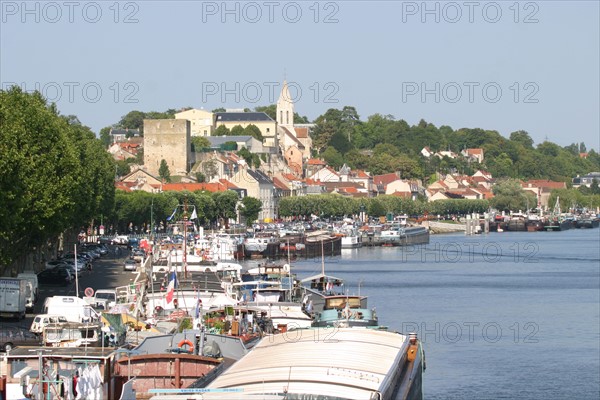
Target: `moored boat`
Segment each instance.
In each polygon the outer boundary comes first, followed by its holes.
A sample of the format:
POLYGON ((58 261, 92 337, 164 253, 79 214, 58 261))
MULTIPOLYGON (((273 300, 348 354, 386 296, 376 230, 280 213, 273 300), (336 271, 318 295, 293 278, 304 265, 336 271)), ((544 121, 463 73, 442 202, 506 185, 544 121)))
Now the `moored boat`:
MULTIPOLYGON (((229 391, 229 398, 246 399, 300 399, 379 399, 383 400, 400 399, 422 399, 422 374, 425 366, 424 355, 420 342, 415 335, 408 335, 392 332, 367 329, 342 328, 324 332, 321 327, 307 330, 300 330, 290 334, 275 335, 258 343, 253 350, 220 375, 203 390, 202 399, 223 398, 223 393, 229 391), (256 373, 259 365, 261 373, 256 373)), ((172 395, 156 395, 153 399, 178 398, 172 395)))

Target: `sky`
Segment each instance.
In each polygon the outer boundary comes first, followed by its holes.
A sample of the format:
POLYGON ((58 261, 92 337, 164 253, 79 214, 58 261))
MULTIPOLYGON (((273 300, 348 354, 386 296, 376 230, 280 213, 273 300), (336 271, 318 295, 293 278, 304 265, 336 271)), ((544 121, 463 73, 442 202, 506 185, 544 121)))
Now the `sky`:
POLYGON ((512 131, 527 130, 536 143, 548 140, 563 146, 582 141, 590 148, 600 149, 600 10, 599 1, 458 1, 454 2, 418 1, 91 1, 0 1, 0 80, 3 90, 15 83, 27 91, 38 89, 66 115, 75 115, 95 132, 118 121, 131 110, 162 111, 172 108, 249 108, 276 103, 283 79, 288 81, 297 112, 312 120, 332 108, 355 107, 363 121, 377 113, 403 119, 412 125, 423 119, 438 126, 490 129, 508 137, 512 131))

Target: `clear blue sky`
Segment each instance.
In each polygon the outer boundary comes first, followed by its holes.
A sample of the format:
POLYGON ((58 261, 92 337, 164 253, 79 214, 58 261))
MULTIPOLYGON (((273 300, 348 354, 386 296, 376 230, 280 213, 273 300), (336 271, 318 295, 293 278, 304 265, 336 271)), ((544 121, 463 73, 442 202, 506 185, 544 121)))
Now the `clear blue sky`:
POLYGON ((475 2, 421 2, 367 1, 299 2, 277 1, 237 2, 165 1, 107 2, 42 3, 1 0, 0 79, 4 88, 13 81, 32 91, 38 85, 58 106, 62 114, 74 114, 95 131, 114 123, 131 110, 156 111, 191 106, 206 109, 252 107, 276 101, 280 88, 272 86, 286 77, 303 91, 300 96, 292 89, 292 96, 297 98, 296 111, 313 119, 331 107, 355 106, 363 120, 374 113, 389 114, 415 125, 422 118, 438 126, 492 128, 506 136, 520 128, 529 132, 537 144, 546 138, 561 145, 582 141, 596 150, 600 148, 599 1, 475 2))

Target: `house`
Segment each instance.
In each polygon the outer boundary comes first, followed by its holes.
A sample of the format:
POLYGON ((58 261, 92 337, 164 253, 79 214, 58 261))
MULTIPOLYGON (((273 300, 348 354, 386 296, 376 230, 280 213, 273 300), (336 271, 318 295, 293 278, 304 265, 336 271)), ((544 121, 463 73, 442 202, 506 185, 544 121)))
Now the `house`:
POLYGON ((491 181, 493 179, 492 174, 484 170, 478 170, 471 176, 474 177, 483 177, 491 181))
POLYGON ((289 197, 292 195, 292 191, 290 187, 282 180, 276 177, 273 177, 274 193, 274 197, 278 199, 281 198, 285 197, 289 197))
POLYGON ((296 175, 289 173, 279 173, 276 177, 291 190, 290 196, 302 196, 306 195, 306 190, 307 186, 305 181, 301 178, 296 175))
POLYGON ((140 137, 140 133, 138 129, 118 128, 111 128, 109 134, 112 138, 112 143, 116 143, 125 141, 129 138, 134 137, 140 137))
POLYGON ((240 125, 243 129, 250 125, 256 125, 260 131, 263 138, 263 146, 272 148, 275 153, 278 146, 277 127, 277 123, 273 120, 264 112, 218 112, 213 115, 215 129, 222 125, 231 130, 235 126, 240 125))
POLYGON ((192 192, 199 191, 218 192, 222 192, 230 189, 234 187, 238 188, 229 182, 225 185, 222 181, 209 183, 206 182, 202 183, 162 183, 162 191, 188 191, 192 192))
POLYGON ((266 220, 275 218, 276 214, 276 205, 274 195, 274 185, 272 180, 263 172, 259 170, 253 170, 249 168, 242 168, 234 175, 231 181, 235 185, 240 188, 246 189, 247 195, 261 200, 262 204, 262 209, 259 215, 259 220, 266 220))
MULTIPOLYGON (((538 207, 547 208, 549 204, 548 203, 549 198, 552 190, 557 189, 566 189, 566 182, 558 182, 546 180, 529 180, 520 183, 524 190, 531 192, 536 196, 538 204, 537 205, 538 207)), ((531 205, 532 208, 535 205, 531 205)))
POLYGON ((439 151, 435 153, 435 156, 440 157, 438 158, 448 157, 452 159, 457 158, 458 155, 455 153, 451 151, 439 151))
POLYGON ((461 154, 470 161, 475 162, 482 163, 484 159, 484 156, 483 149, 479 148, 468 148, 470 149, 466 149, 462 150, 461 154))
POLYGON ((325 187, 323 183, 309 178, 305 179, 306 185, 306 194, 309 195, 317 195, 326 193, 325 187))
POLYGON ((306 163, 305 174, 306 177, 309 177, 313 175, 318 171, 327 165, 327 164, 324 160, 312 158, 308 159, 306 163))
POLYGON ((385 195, 393 195, 405 197, 410 198, 416 200, 417 196, 422 192, 421 188, 421 184, 417 181, 411 181, 398 179, 391 182, 386 186, 385 191, 385 195))
POLYGON ((600 172, 590 172, 589 174, 582 176, 577 175, 577 177, 573 178, 572 183, 573 183, 573 187, 576 188, 583 185, 589 187, 591 186, 594 180, 596 180, 596 182, 600 184, 600 172))
POLYGON ((428 146, 427 146, 423 148, 420 153, 424 156, 424 157, 429 158, 434 155, 434 154, 428 146))
POLYGON ((370 194, 368 190, 361 185, 363 184, 356 182, 331 181, 329 182, 322 182, 322 184, 326 193, 337 193, 353 197, 370 197, 370 194))
POLYGON ((160 192, 162 182, 159 177, 154 176, 141 167, 139 167, 134 169, 128 174, 120 179, 117 183, 116 188, 123 190, 130 191, 140 190, 152 193, 160 192))
POLYGON ((197 154, 197 160, 191 172, 202 172, 208 181, 215 181, 221 179, 230 179, 241 168, 246 167, 246 161, 233 152, 215 152, 197 154))
POLYGON ((373 185, 375 186, 375 190, 379 195, 386 194, 387 185, 395 181, 400 179, 399 174, 397 173, 386 173, 388 174, 377 175, 373 176, 373 185))
POLYGON ((325 182, 340 182, 341 180, 340 176, 332 167, 326 166, 317 171, 313 175, 309 176, 309 178, 316 181, 325 182))
POLYGON ((136 158, 138 151, 141 146, 136 143, 130 143, 126 141, 124 142, 116 142, 109 146, 108 151, 112 156, 114 160, 119 161, 125 160, 131 158, 136 158))
POLYGON ((188 109, 190 110, 181 111, 175 114, 175 119, 181 119, 190 121, 191 136, 205 136, 203 137, 211 136, 214 129, 213 124, 213 113, 202 109, 188 109))

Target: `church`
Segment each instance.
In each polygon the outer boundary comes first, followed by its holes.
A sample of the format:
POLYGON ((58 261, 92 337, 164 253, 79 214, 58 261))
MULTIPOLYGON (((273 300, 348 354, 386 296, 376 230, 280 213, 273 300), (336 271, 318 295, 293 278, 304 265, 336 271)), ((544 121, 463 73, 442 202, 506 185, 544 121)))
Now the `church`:
POLYGON ((290 170, 297 176, 302 176, 303 166, 306 161, 311 158, 312 139, 310 137, 310 130, 314 124, 294 124, 294 106, 287 82, 285 80, 276 106, 276 118, 278 135, 281 152, 290 170))
POLYGON ((302 176, 304 163, 310 158, 312 143, 310 131, 314 124, 294 124, 294 106, 287 81, 284 81, 280 95, 276 105, 276 121, 264 112, 243 112, 243 110, 231 110, 213 113, 202 109, 190 109, 176 113, 174 120, 144 120, 144 164, 148 172, 157 175, 162 159, 166 161, 173 175, 186 175, 198 158, 191 150, 191 138, 197 136, 206 136, 210 141, 224 138, 211 136, 218 127, 223 125, 230 129, 237 125, 245 127, 251 124, 259 128, 263 137, 262 146, 256 146, 250 150, 269 153, 277 159, 280 155, 283 160, 272 163, 271 174, 293 172, 298 178, 302 176), (290 171, 284 171, 283 161, 290 171))

